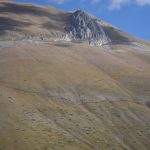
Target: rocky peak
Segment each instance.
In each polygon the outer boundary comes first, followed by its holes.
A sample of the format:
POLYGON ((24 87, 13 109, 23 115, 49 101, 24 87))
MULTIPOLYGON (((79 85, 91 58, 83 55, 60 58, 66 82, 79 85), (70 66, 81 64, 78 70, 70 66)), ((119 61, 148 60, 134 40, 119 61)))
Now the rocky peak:
POLYGON ((67 28, 66 26, 66 30, 69 34, 72 39, 76 40, 87 41, 91 44, 97 45, 101 45, 105 44, 109 42, 109 38, 106 35, 102 27, 97 22, 95 18, 91 16, 87 13, 81 10, 78 10, 71 14, 71 16, 69 18, 67 28))

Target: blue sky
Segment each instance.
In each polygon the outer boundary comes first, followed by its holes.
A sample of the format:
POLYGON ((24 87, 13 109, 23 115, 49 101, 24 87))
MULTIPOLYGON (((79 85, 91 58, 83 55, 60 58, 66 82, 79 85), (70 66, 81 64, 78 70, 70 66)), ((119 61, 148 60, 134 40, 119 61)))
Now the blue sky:
POLYGON ((15 1, 24 2, 30 2, 38 4, 47 5, 51 5, 58 8, 69 11, 74 10, 79 8, 87 11, 99 18, 129 33, 143 39, 150 40, 150 0, 17 0, 15 1))

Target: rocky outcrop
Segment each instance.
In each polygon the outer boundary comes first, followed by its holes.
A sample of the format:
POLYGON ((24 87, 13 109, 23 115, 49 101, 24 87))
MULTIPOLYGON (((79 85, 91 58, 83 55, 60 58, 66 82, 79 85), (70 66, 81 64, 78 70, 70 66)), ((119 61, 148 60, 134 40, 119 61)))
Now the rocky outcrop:
POLYGON ((90 43, 88 44, 95 45, 102 45, 110 42, 110 40, 106 35, 102 27, 97 23, 96 19, 85 12, 81 10, 77 10, 69 17, 67 27, 65 28, 67 32, 68 32, 71 39, 75 40, 86 41, 90 43))

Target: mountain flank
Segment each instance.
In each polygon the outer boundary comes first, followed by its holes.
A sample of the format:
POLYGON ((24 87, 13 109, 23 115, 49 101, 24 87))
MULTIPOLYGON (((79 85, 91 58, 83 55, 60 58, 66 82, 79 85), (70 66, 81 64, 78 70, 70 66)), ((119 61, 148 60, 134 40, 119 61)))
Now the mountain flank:
POLYGON ((98 19, 83 11, 79 10, 71 12, 65 12, 52 7, 47 7, 23 3, 3 3, 0 3, 0 150, 149 150, 150 144, 150 61, 150 43, 132 36, 114 27, 103 21, 98 19))

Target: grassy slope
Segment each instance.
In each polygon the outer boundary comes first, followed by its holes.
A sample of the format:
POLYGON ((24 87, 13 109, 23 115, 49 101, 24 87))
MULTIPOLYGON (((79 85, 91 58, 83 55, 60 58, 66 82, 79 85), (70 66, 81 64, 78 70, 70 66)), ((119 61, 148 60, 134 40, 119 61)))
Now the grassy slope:
POLYGON ((53 36, 55 37, 64 35, 64 29, 67 18, 70 13, 66 13, 52 7, 44 7, 28 3, 27 4, 19 3, 4 3, 0 2, 0 21, 1 19, 0 26, 0 40, 6 40, 21 39, 28 38, 32 36, 34 38, 44 37, 44 39, 51 37, 49 36, 53 36))
MULTIPOLYGON (((98 48, 90 47, 83 44, 68 44, 59 42, 55 42, 32 44, 16 41, 14 46, 8 42, 0 43, 0 149, 5 150, 100 150, 124 149, 134 150, 148 150, 150 146, 149 137, 150 139, 150 131, 149 127, 150 121, 150 90, 150 53, 145 51, 133 50, 133 47, 124 45, 112 45, 113 51, 108 51, 98 48)), ((0 13, 1 26, 0 31, 0 39, 12 39, 14 33, 42 36, 41 35, 57 35, 64 34, 64 25, 69 14, 52 8, 47 8, 31 5, 33 4, 12 4, 8 3, 4 8, 1 4, 0 13)), ((113 33, 112 28, 104 25, 108 33, 118 39, 125 34, 120 31, 113 33)), ((127 39, 131 37, 126 34, 127 39)))
POLYGON ((150 111, 149 106, 150 90, 150 63, 149 65, 150 52, 145 52, 135 51, 126 46, 121 46, 115 51, 106 51, 102 49, 90 47, 83 44, 70 44, 53 42, 43 44, 41 43, 37 45, 18 43, 10 48, 1 48, 0 51, 0 136, 0 149, 5 150, 83 150, 97 150, 101 149, 108 150, 116 149, 142 150, 148 150, 150 146, 149 140, 150 136, 150 111))

